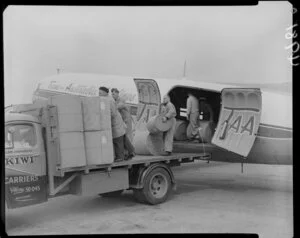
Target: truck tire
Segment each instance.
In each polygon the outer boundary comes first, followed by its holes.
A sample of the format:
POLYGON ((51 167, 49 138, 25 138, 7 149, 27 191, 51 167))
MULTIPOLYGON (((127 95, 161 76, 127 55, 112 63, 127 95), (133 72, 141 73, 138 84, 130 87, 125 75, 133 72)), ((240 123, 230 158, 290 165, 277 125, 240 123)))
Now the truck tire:
POLYGON ((115 191, 106 193, 99 194, 100 196, 105 197, 117 197, 121 195, 123 191, 124 190, 119 190, 115 191))
POLYGON ((140 196, 139 200, 140 199, 145 202, 149 204, 154 205, 165 202, 167 199, 171 191, 171 179, 169 174, 165 169, 161 168, 155 168, 147 175, 145 179, 143 188, 138 192, 137 191, 137 196, 140 196))

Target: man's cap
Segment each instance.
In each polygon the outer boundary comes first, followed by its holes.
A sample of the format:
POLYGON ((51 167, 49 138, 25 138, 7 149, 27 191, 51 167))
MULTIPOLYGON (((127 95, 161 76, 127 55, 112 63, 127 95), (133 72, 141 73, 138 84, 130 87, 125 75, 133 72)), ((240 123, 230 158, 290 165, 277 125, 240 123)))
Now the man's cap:
POLYGON ((99 90, 101 90, 107 93, 109 93, 109 89, 105 87, 99 87, 99 90))
POLYGON ((117 88, 113 88, 112 87, 111 92, 115 92, 114 91, 118 93, 119 93, 119 90, 117 88))

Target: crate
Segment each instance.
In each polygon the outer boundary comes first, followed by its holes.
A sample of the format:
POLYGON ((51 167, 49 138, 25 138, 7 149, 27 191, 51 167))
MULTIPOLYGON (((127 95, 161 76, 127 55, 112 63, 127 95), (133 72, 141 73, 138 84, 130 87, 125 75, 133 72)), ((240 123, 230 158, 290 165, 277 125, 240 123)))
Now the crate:
POLYGON ((63 95, 58 95, 49 98, 48 103, 49 105, 53 105, 56 106, 57 113, 53 113, 53 120, 55 120, 57 124, 57 131, 60 132, 82 132, 83 130, 82 108, 81 107, 81 98, 77 96, 63 95))
POLYGON ((83 132, 62 132, 60 133, 59 134, 59 145, 60 151, 59 162, 60 164, 59 166, 62 170, 63 168, 76 167, 85 166, 86 164, 85 148, 84 143, 83 132))
POLYGON ((83 118, 84 128, 85 131, 92 131, 107 130, 111 128, 110 107, 110 103, 108 98, 102 97, 85 97, 87 98, 82 98, 83 118))
POLYGON ((86 155, 87 165, 94 165, 109 164, 113 163, 113 148, 111 130, 107 130, 105 131, 98 131, 84 132, 85 140, 86 155))
POLYGON ((110 128, 109 130, 107 130, 103 131, 101 140, 102 146, 102 155, 103 161, 107 162, 108 163, 113 163, 114 159, 114 155, 113 144, 112 132, 110 128))
MULTIPOLYGON (((109 164, 113 163, 114 154, 113 150, 111 126, 110 99, 105 97, 91 97, 81 98, 77 96, 67 95, 57 95, 48 99, 48 110, 47 123, 49 138, 52 142, 48 145, 53 153, 50 157, 56 158, 55 167, 61 171, 66 171, 70 169, 81 169, 86 167, 89 165, 96 165, 109 164)), ((53 165, 51 165, 53 171, 53 165)))

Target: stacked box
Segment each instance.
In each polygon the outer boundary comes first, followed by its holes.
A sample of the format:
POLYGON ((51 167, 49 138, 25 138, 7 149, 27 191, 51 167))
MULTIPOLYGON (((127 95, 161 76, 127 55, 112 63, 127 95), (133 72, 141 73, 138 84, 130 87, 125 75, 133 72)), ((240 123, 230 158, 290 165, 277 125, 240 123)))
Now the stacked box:
POLYGON ((86 165, 85 149, 83 136, 83 132, 67 132, 65 133, 59 133, 60 159, 61 157, 60 163, 60 167, 62 168, 77 167, 81 167, 86 165))
POLYGON ((87 131, 92 131, 107 130, 111 128, 110 111, 109 99, 104 97, 87 97, 82 99, 83 113, 83 118, 84 130, 87 131))
POLYGON ((81 100, 80 97, 68 95, 59 95, 48 98, 48 105, 56 105, 56 110, 51 110, 52 131, 57 139, 58 144, 59 148, 59 161, 57 161, 61 168, 81 167, 86 165, 85 146, 84 142, 83 125, 81 100))
POLYGON ((87 160, 87 164, 90 165, 109 164, 113 162, 113 150, 112 139, 111 130, 107 130, 105 131, 98 131, 84 132, 85 134, 86 156, 87 160))
POLYGON ((109 98, 103 97, 89 97, 82 99, 83 111, 83 118, 85 134, 86 157, 88 165, 108 164, 113 162, 113 150, 111 128, 110 105, 109 98))
POLYGON ((89 97, 81 98, 77 96, 65 95, 59 95, 49 99, 48 104, 56 106, 57 113, 55 111, 51 114, 55 114, 57 118, 51 117, 56 122, 52 123, 58 126, 52 130, 57 134, 60 150, 60 168, 79 167, 89 165, 109 164, 113 162, 113 150, 111 126, 110 99, 103 97, 89 97))
POLYGON ((58 130, 60 132, 74 132, 83 131, 83 123, 82 116, 81 101, 80 97, 73 96, 67 95, 56 95, 58 96, 50 97, 48 103, 48 104, 57 106, 57 110, 58 130))
POLYGON ((101 142, 102 146, 102 156, 101 163, 113 163, 114 159, 114 153, 112 139, 112 133, 111 129, 103 131, 102 132, 101 142))
POLYGON ((112 139, 111 124, 110 103, 109 98, 103 97, 88 97, 82 99, 83 111, 83 117, 85 141, 86 153, 87 164, 90 165, 109 164, 113 162, 113 148, 112 139))

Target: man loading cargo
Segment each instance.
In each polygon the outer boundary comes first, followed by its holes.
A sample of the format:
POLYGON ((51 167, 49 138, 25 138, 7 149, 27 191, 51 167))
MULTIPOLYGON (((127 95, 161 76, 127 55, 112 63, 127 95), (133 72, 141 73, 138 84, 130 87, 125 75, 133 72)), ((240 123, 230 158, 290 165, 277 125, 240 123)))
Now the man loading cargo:
POLYGON ((170 129, 168 131, 164 132, 164 149, 166 153, 166 155, 170 155, 172 154, 173 146, 173 140, 176 124, 176 120, 175 118, 177 114, 176 115, 176 110, 174 105, 170 102, 170 98, 167 94, 163 97, 163 101, 161 109, 161 113, 163 116, 162 120, 164 122, 168 120, 170 120, 172 121, 172 125, 170 129))
POLYGON ((187 128, 187 138, 190 140, 198 138, 198 127, 199 109, 199 103, 197 99, 193 94, 189 92, 188 94, 187 105, 187 119, 189 122, 189 124, 187 128))
POLYGON ((121 115, 123 120, 125 123, 127 127, 126 130, 126 134, 128 138, 130 141, 131 142, 133 141, 132 128, 132 119, 128 106, 125 105, 125 100, 120 97, 119 94, 119 90, 116 88, 112 88, 111 91, 112 96, 114 99, 116 103, 117 108, 121 115))
POLYGON ((134 155, 134 148, 131 144, 127 137, 125 135, 126 130, 126 126, 120 114, 116 108, 115 102, 113 98, 109 97, 108 92, 109 94, 109 89, 105 87, 100 87, 99 90, 99 96, 104 96, 109 98, 110 100, 111 122, 112 131, 113 143, 115 155, 115 162, 117 162, 121 161, 125 159, 125 149, 127 149, 129 154, 126 158, 126 160, 130 159, 135 156, 134 155))

